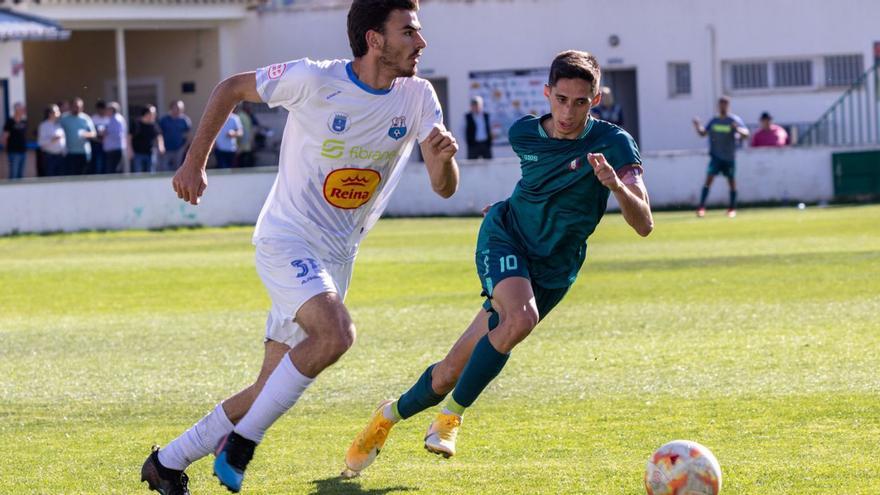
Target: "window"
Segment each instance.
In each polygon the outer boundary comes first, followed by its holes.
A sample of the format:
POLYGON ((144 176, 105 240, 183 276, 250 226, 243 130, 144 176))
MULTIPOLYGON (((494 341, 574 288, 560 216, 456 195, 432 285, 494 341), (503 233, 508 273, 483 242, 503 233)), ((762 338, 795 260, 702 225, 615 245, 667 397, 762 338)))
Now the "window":
POLYGON ((739 61, 724 61, 722 65, 724 86, 725 91, 748 93, 764 91, 816 90, 826 88, 848 87, 858 81, 864 71, 863 55, 859 54, 851 55, 815 56, 806 56, 799 58, 786 58, 739 61))
POLYGON ((837 56, 828 56, 824 57, 825 73, 825 86, 849 86, 857 81, 864 71, 862 55, 839 55, 837 56))
POLYGON ((782 61, 777 61, 773 63, 774 82, 773 87, 809 87, 813 85, 812 68, 812 60, 784 60, 782 61))
POLYGON ((756 62, 754 63, 732 63, 730 66, 730 79, 731 81, 730 88, 734 90, 769 88, 767 62, 756 62))
POLYGON ((669 63, 669 79, 670 95, 673 96, 691 95, 691 87, 690 64, 685 62, 686 63, 669 63))

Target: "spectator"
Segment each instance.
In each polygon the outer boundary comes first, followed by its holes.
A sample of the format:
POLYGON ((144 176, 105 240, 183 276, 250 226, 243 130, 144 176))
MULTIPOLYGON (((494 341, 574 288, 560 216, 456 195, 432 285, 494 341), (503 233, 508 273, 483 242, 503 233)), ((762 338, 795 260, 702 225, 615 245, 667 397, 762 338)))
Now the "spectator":
POLYGON ((133 163, 132 172, 141 173, 147 172, 156 173, 156 167, 153 158, 154 149, 160 156, 165 153, 164 142, 161 129, 156 122, 156 108, 152 105, 147 105, 141 109, 139 118, 135 123, 132 129, 129 148, 133 153, 133 163))
POLYGON ((91 118, 83 112, 84 104, 82 98, 74 98, 70 103, 70 112, 62 116, 59 122, 65 133, 67 150, 64 175, 79 175, 87 172, 91 151, 89 139, 94 138, 97 134, 91 118))
POLYGON ((182 163, 188 145, 189 135, 192 127, 192 123, 189 117, 184 113, 185 109, 184 103, 179 100, 175 100, 169 106, 169 113, 162 117, 159 121, 159 125, 161 129, 165 147, 165 153, 160 161, 159 171, 175 171, 182 163))
POLYGON ((106 173, 105 152, 103 145, 103 139, 109 120, 106 103, 102 100, 98 100, 95 106, 96 112, 91 116, 97 134, 95 138, 90 140, 92 151, 90 163, 90 173, 98 174, 102 174, 106 173))
POLYGON ((591 113, 595 117, 623 128, 624 121, 622 107, 615 101, 611 89, 604 85, 600 90, 602 97, 599 105, 591 109, 591 113))
POLYGON ((120 166, 122 161, 123 153, 127 151, 128 139, 128 126, 126 120, 121 114, 121 109, 119 103, 114 101, 107 104, 108 121, 104 135, 103 142, 106 164, 106 173, 117 173, 122 171, 120 166))
POLYGON ((737 137, 747 138, 750 133, 739 116, 729 113, 730 102, 727 97, 721 97, 718 102, 718 115, 709 121, 705 129, 698 118, 693 118, 693 124, 696 131, 701 137, 709 136, 709 147, 710 161, 697 212, 698 217, 705 217, 705 205, 711 185, 716 175, 721 174, 727 177, 729 185, 729 207, 726 215, 731 218, 736 217, 736 200, 737 194, 735 178, 735 161, 736 141, 737 137))
POLYGON ((751 142, 751 147, 785 147, 789 142, 788 134, 783 127, 777 125, 772 122, 772 116, 767 112, 763 112, 760 117, 760 129, 753 134, 751 142))
POLYGON ((43 166, 46 176, 54 176, 61 175, 64 170, 65 164, 66 141, 65 137, 65 133, 59 122, 61 115, 60 109, 58 105, 53 104, 48 106, 45 111, 45 120, 38 126, 38 142, 42 155, 43 166))
POLYGON ((483 158, 492 159, 492 139, 489 113, 484 112, 483 105, 483 99, 479 96, 475 96, 471 99, 470 106, 470 111, 466 115, 466 126, 467 158, 472 159, 483 158))
POLYGON ((27 147, 27 126, 26 109, 23 103, 17 101, 13 107, 13 113, 12 117, 6 120, 3 130, 2 139, 3 146, 6 150, 9 164, 9 179, 19 179, 23 177, 25 168, 27 147))
POLYGON ((254 155, 253 151, 254 135, 255 126, 252 118, 250 114, 244 107, 248 104, 244 102, 238 108, 236 112, 242 123, 242 135, 238 139, 238 161, 237 163, 239 167, 254 167, 254 155))
POLYGON ((215 141, 215 155, 217 162, 217 168, 230 168, 234 166, 237 152, 237 139, 243 135, 243 128, 241 120, 235 113, 231 113, 221 130, 215 141))

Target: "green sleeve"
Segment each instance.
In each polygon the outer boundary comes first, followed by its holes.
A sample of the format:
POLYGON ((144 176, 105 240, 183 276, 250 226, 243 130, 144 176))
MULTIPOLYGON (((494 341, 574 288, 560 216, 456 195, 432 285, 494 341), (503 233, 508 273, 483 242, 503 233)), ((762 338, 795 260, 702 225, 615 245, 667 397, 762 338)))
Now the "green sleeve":
POLYGON ((630 164, 641 164, 642 162, 638 147, 634 140, 629 134, 624 131, 620 131, 618 135, 613 139, 612 146, 608 153, 606 154, 606 158, 611 166, 616 170, 630 164))

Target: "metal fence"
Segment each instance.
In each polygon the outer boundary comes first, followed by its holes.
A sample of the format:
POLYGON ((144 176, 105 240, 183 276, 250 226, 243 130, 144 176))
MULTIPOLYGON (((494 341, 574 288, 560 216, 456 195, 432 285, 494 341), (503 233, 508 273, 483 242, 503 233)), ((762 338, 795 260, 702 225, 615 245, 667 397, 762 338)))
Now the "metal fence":
POLYGON ((798 146, 859 146, 880 144, 880 80, 877 75, 880 71, 880 61, 858 78, 828 110, 799 137, 798 146))

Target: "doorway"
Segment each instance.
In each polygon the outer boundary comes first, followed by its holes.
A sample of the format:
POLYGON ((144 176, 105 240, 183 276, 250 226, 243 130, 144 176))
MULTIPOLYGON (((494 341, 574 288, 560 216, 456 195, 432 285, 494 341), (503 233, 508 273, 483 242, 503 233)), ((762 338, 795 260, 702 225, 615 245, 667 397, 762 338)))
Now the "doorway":
POLYGON ((637 143, 640 141, 638 101, 636 69, 627 69, 613 70, 603 70, 602 77, 602 84, 609 87, 611 90, 616 102, 620 105, 623 113, 623 128, 630 133, 637 143))

